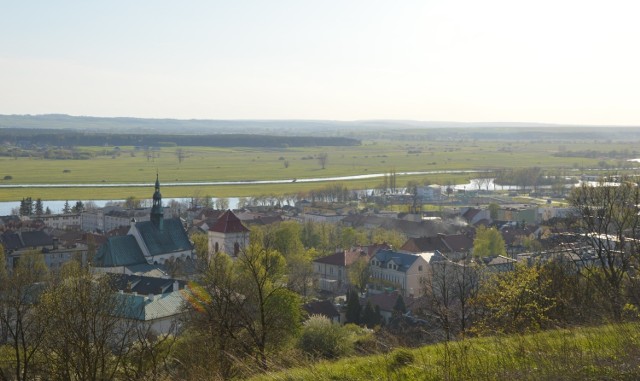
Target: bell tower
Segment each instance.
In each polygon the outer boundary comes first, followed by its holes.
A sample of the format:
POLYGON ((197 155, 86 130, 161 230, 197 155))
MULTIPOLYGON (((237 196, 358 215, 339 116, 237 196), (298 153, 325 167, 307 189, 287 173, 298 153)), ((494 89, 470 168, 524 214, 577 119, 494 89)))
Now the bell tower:
POLYGON ((153 225, 159 230, 163 230, 163 218, 162 197, 160 191, 160 186, 158 173, 156 177, 155 187, 155 191, 153 195, 153 203, 150 216, 150 219, 153 225))

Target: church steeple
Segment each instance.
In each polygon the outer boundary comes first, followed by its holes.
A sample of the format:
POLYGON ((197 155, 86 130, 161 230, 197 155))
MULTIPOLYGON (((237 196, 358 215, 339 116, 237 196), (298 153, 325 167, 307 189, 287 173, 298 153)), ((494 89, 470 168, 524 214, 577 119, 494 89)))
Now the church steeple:
POLYGON ((151 211, 150 219, 154 226, 160 230, 164 229, 163 228, 163 218, 162 197, 160 191, 160 186, 158 173, 156 177, 155 187, 155 191, 153 195, 153 203, 151 211))

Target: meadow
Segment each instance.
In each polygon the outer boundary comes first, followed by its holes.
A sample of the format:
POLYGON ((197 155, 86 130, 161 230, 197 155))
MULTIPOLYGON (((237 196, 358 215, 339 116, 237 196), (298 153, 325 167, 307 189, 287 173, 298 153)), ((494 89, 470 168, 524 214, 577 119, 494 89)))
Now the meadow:
MULTIPOLYGON (((66 160, 29 157, 0 157, 0 184, 84 184, 153 183, 158 172, 161 182, 187 182, 297 179, 409 171, 490 170, 502 168, 539 167, 552 171, 569 171, 575 175, 587 168, 617 167, 627 163, 605 157, 565 157, 553 156, 560 150, 596 150, 604 154, 613 150, 633 152, 635 145, 631 143, 575 142, 568 146, 560 147, 558 143, 523 141, 444 141, 368 140, 359 146, 343 147, 285 148, 277 149, 194 147, 163 147, 150 152, 129 147, 75 147, 74 149, 90 154, 91 158, 83 160, 66 160), (324 170, 316 158, 323 153, 328 154, 324 170)), ((0 188, 0 201, 18 200, 25 196, 47 200, 62 199, 117 199, 132 196, 149 198, 149 187, 124 187, 120 188, 0 188)), ((190 197, 196 194, 220 197, 291 193, 322 187, 322 183, 293 182, 284 184, 252 185, 186 186, 163 187, 163 195, 171 197, 190 197)), ((398 177, 397 184, 402 187, 409 180, 442 184, 467 182, 474 174, 435 174, 398 177)), ((382 178, 346 181, 347 186, 354 189, 372 188, 381 183, 382 178)))
POLYGON ((559 329, 535 334, 500 336, 468 339, 410 349, 399 348, 383 354, 347 358, 336 361, 310 362, 301 361, 300 367, 258 376, 251 379, 257 381, 334 380, 368 381, 373 380, 547 380, 634 380, 640 379, 640 325, 634 323, 587 328, 559 329))

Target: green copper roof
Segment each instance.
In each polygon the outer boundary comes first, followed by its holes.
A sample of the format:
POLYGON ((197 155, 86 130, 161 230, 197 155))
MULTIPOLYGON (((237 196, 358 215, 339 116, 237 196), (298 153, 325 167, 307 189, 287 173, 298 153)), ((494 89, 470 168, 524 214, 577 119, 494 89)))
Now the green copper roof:
POLYGON ((188 250, 192 250, 192 246, 184 229, 179 219, 174 218, 164 220, 163 230, 158 229, 151 221, 137 222, 136 227, 149 251, 152 256, 174 252, 188 250))
POLYGON ((104 245, 102 245, 96 254, 94 264, 99 267, 111 267, 126 266, 143 263, 147 263, 141 250, 137 242, 133 236, 128 235, 126 236, 120 236, 110 237, 104 245))
POLYGON ((117 294, 119 298, 123 298, 125 303, 124 310, 119 314, 125 318, 146 321, 167 317, 174 316, 181 313, 183 303, 185 299, 180 291, 175 291, 166 294, 156 295, 151 299, 144 295, 122 294, 117 294))

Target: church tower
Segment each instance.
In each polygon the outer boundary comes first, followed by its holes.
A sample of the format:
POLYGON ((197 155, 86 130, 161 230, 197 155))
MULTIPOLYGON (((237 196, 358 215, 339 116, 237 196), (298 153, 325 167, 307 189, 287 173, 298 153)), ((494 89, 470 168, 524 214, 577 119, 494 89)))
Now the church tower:
POLYGON ((150 219, 153 225, 158 229, 163 231, 163 218, 162 197, 160 191, 160 186, 158 174, 157 175, 155 186, 155 191, 153 195, 153 203, 150 216, 150 219))

